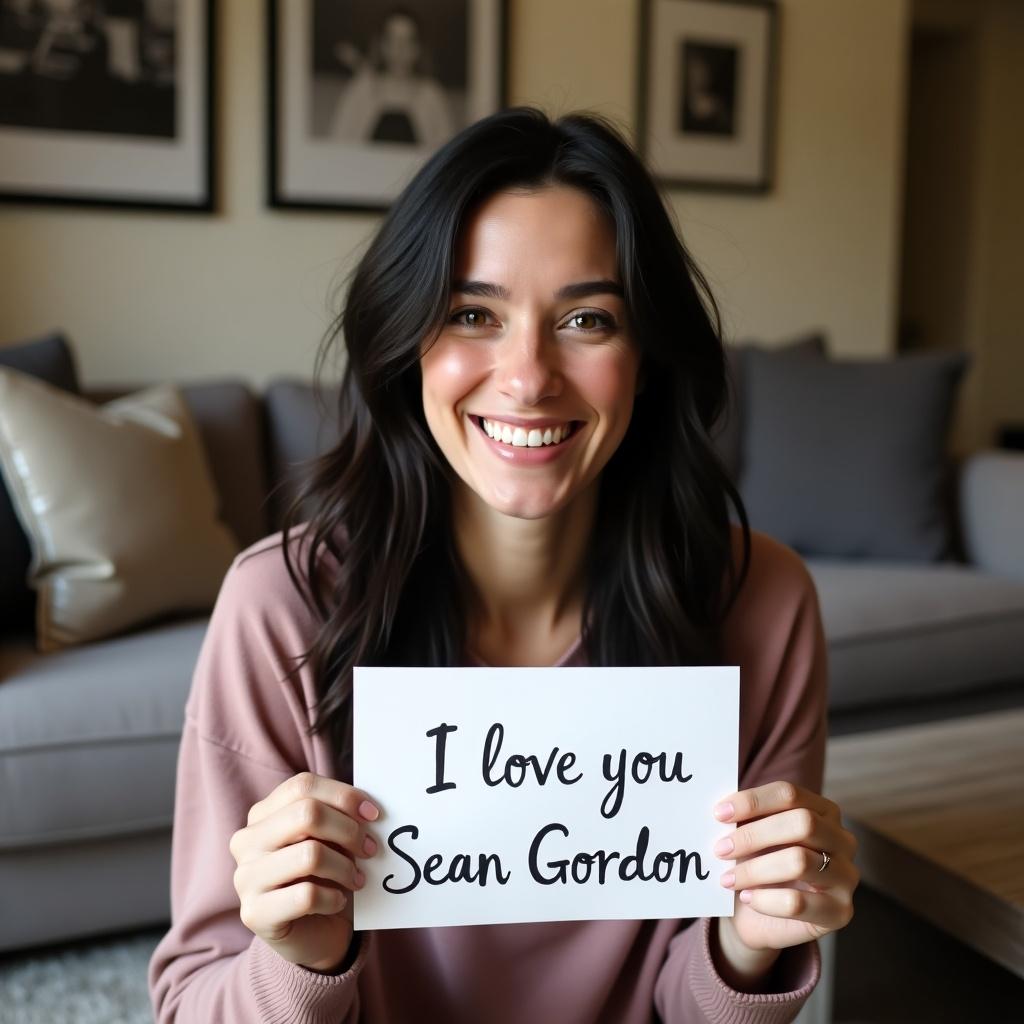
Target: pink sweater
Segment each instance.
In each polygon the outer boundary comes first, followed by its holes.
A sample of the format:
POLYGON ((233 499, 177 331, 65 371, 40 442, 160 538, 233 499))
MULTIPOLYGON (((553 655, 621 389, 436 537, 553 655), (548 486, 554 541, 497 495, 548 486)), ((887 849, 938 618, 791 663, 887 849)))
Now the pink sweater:
MULTIPOLYGON (((198 659, 188 700, 178 762, 171 877, 172 924, 152 955, 147 976, 157 1024, 325 1024, 426 1021, 548 1024, 640 1024, 658 1018, 666 1023, 779 1024, 792 1020, 818 981, 820 964, 816 942, 783 950, 771 977, 773 992, 752 995, 734 990, 718 975, 709 951, 709 919, 567 922, 379 931, 362 934, 358 955, 349 971, 329 976, 289 963, 245 927, 240 918, 228 838, 246 823, 249 808, 285 779, 305 769, 331 776, 333 756, 324 737, 304 734, 316 690, 307 670, 293 683, 282 682, 293 655, 307 649, 315 624, 287 576, 278 532, 239 553, 225 577, 198 659)), ((814 582, 796 552, 754 531, 750 575, 726 625, 726 663, 741 666, 740 788, 784 778, 820 790, 824 763, 827 654, 814 582)), ((578 644, 559 663, 584 664, 578 644)), ((734 526, 734 549, 739 552, 739 530, 734 526)))

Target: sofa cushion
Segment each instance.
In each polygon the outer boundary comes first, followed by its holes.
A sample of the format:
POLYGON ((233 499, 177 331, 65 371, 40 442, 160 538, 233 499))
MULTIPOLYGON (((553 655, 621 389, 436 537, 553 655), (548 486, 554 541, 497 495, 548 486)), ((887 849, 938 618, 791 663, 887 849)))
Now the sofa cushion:
POLYGON ((742 462, 742 427, 744 402, 743 361, 745 352, 752 347, 780 357, 824 357, 826 353, 824 334, 812 333, 780 345, 769 347, 757 342, 749 341, 725 344, 727 367, 728 404, 711 429, 710 435, 732 481, 736 483, 740 477, 742 462))
MULTIPOLYGON (((241 547, 247 547, 270 532, 267 502, 267 478, 265 469, 263 413, 259 399, 243 380, 228 379, 194 382, 180 382, 176 384, 199 430, 207 459, 219 495, 221 518, 232 531, 241 547)), ((85 388, 84 395, 97 404, 102 404, 141 389, 143 384, 85 388)))
POLYGON ((77 370, 71 348, 64 335, 57 330, 34 339, 0 347, 0 366, 4 366, 43 380, 65 391, 76 393, 80 391, 77 370))
POLYGON ((170 385, 158 386, 95 409, 90 403, 16 371, 0 368, 0 463, 20 519, 33 544, 29 581, 37 590, 36 645, 41 652, 108 636, 179 611, 204 612, 212 608, 223 576, 239 547, 217 515, 217 497, 197 431, 180 393, 170 385))
POLYGON ((262 415, 259 400, 243 382, 218 382, 185 384, 178 386, 200 432, 210 468, 221 499, 220 516, 232 529, 241 548, 247 547, 270 532, 266 503, 267 483, 265 470, 262 415))
MULTIPOLYGON (((5 484, 0 475, 0 634, 30 628, 34 619, 36 596, 26 581, 31 558, 30 544, 13 506, 5 484)), ((78 377, 70 346, 62 334, 55 332, 34 340, 0 347, 0 365, 18 370, 72 393, 79 393, 78 377)))
POLYGON ((268 459, 271 479, 270 514, 273 529, 280 529, 282 515, 297 492, 308 467, 305 463, 328 450, 338 441, 337 408, 338 389, 336 385, 316 391, 311 382, 290 378, 279 378, 269 383, 263 396, 267 423, 268 459))
POLYGON ((990 575, 962 564, 947 562, 909 564, 878 562, 851 563, 841 559, 808 559, 806 563, 816 583, 829 650, 830 674, 830 708, 837 709, 958 694, 1008 682, 1024 682, 1024 583, 990 575))
POLYGON ((67 842, 171 827, 176 765, 186 698, 209 617, 170 620, 152 629, 43 655, 34 650, 31 636, 0 646, 0 813, 0 848, 67 842))
POLYGON ((740 490, 753 527, 767 533, 805 555, 935 562, 951 552, 952 530, 944 486, 949 471, 946 442, 957 387, 969 360, 965 352, 920 353, 889 359, 852 360, 776 359, 754 348, 744 354, 743 461, 740 490))

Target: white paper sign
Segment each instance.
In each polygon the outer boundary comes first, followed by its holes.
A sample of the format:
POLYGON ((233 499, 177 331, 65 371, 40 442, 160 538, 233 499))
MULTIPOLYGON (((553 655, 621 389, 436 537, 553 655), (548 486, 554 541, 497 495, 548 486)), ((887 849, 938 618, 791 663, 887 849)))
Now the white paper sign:
POLYGON ((737 789, 739 690, 739 666, 618 668, 356 668, 354 672, 354 784, 372 797, 383 813, 368 829, 380 847, 374 856, 360 861, 367 883, 354 897, 354 928, 371 929, 565 920, 671 918, 732 915, 734 895, 718 879, 731 863, 713 856, 713 844, 735 827, 714 820, 712 806, 737 789))

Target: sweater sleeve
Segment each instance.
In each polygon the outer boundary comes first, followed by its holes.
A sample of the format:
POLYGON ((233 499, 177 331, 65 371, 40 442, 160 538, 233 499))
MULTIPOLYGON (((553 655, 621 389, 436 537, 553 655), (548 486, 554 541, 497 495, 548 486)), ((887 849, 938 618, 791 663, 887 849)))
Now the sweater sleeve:
MULTIPOLYGON (((741 667, 740 789, 786 779, 818 792, 822 789, 827 724, 827 649, 816 589, 812 577, 796 552, 764 536, 755 534, 750 577, 723 630, 728 661, 741 667)), ((711 954, 711 918, 690 922, 673 939, 655 986, 655 1007, 666 1024, 784 1024, 793 1020, 820 979, 820 956, 817 941, 782 949, 767 981, 768 992, 748 993, 735 990, 721 978, 711 954)))
POLYGON ((314 767, 303 754, 302 707, 281 681, 280 655, 288 645, 287 623, 301 627, 301 623, 261 591, 259 556, 247 562, 243 551, 226 574, 199 655, 188 700, 178 757, 171 862, 171 926, 150 957, 148 983, 156 1024, 216 1021, 225 1024, 291 1023, 296 1024, 337 1024, 358 1019, 359 1001, 356 982, 373 937, 360 935, 357 955, 344 974, 322 974, 287 961, 243 924, 233 878, 236 865, 228 847, 231 834, 246 824, 249 808, 292 774, 314 767), (286 623, 276 634, 271 631, 270 621, 286 623))

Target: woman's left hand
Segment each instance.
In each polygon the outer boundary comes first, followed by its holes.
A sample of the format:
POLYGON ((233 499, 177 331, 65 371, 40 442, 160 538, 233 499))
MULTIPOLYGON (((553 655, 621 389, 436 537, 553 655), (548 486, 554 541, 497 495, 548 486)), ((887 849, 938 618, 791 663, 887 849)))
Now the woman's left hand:
POLYGON ((736 892, 734 917, 719 919, 720 930, 731 931, 749 950, 777 950, 810 941, 845 926, 853 916, 852 895, 861 877, 852 860, 858 841, 842 824, 840 809, 833 801, 793 783, 780 781, 737 792, 717 805, 714 816, 721 822, 737 822, 737 828, 714 846, 717 857, 737 860, 736 867, 721 877, 722 884, 736 892))

